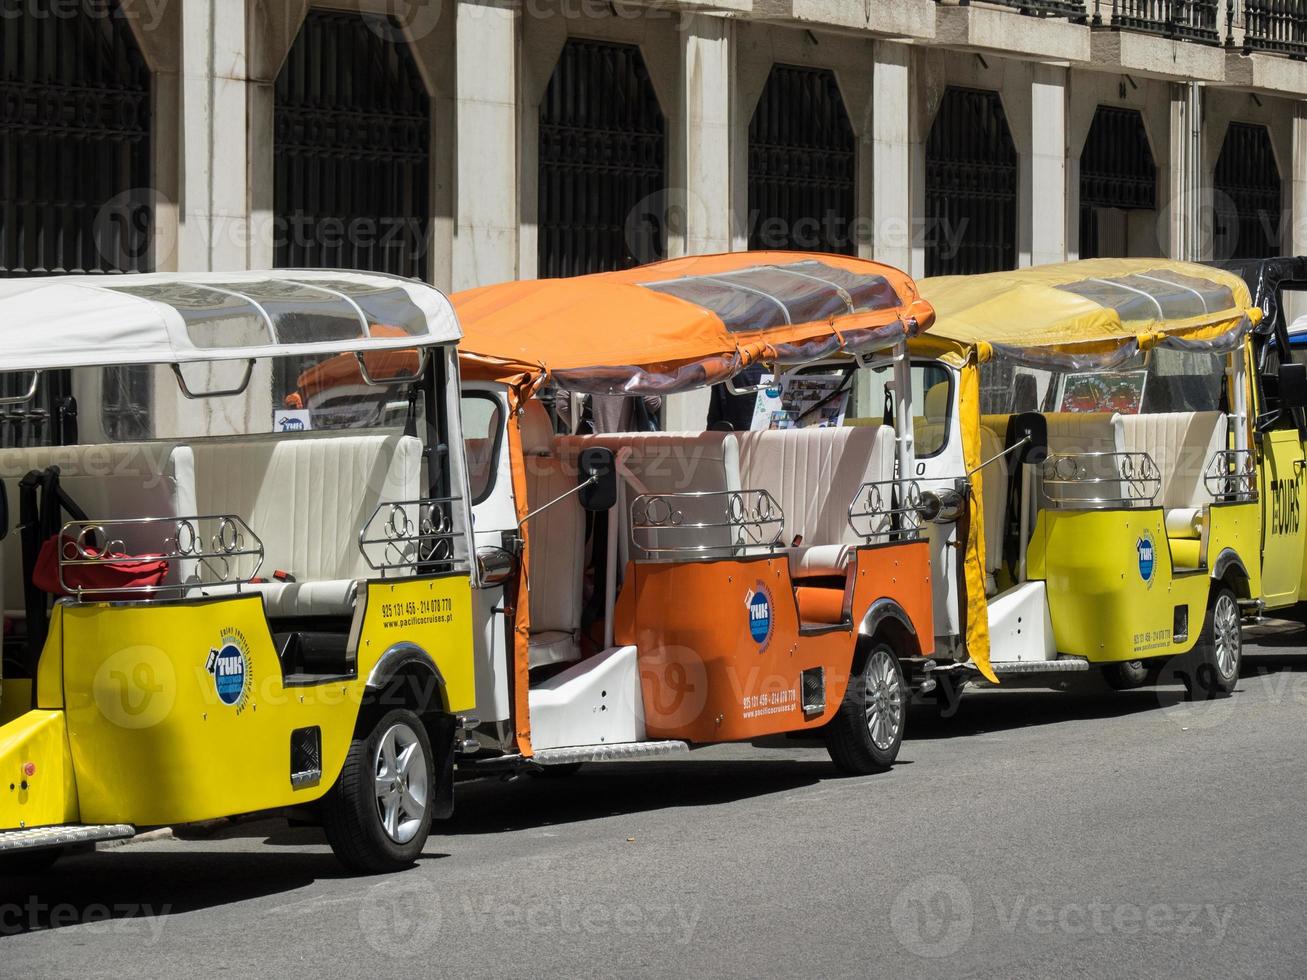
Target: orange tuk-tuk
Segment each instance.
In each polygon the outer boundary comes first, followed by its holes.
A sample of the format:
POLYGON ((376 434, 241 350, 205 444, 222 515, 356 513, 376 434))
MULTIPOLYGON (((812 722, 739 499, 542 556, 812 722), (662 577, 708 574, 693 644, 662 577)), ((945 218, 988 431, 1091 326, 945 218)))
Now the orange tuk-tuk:
POLYGON ((885 770, 897 758, 911 693, 930 689, 934 642, 928 545, 919 528, 924 501, 913 486, 913 410, 906 341, 929 327, 934 313, 908 276, 884 265, 843 256, 768 252, 691 257, 615 273, 487 286, 452 296, 464 332, 462 417, 482 589, 477 599, 477 723, 466 731, 461 771, 577 766, 581 763, 679 753, 706 744, 798 732, 824 738, 836 766, 853 774, 885 770), (765 420, 750 431, 708 430, 581 433, 555 421, 541 393, 642 398, 732 383, 749 366, 763 366, 777 381, 787 369, 841 354, 896 358, 883 424, 846 426, 837 411, 765 420))

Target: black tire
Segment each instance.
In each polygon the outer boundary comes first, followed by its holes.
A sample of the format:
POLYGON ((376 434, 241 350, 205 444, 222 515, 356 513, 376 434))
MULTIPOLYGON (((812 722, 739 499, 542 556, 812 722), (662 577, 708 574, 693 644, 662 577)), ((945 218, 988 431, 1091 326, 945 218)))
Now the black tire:
POLYGON ((1216 583, 1213 587, 1200 636, 1194 648, 1182 659, 1180 671, 1181 679, 1192 699, 1203 700, 1228 696, 1233 692, 1238 681, 1242 660, 1241 617, 1236 596, 1232 589, 1222 583, 1216 583))
POLYGON ((411 866, 422 851, 430 832, 436 788, 435 760, 426 728, 416 713, 406 709, 395 709, 383 714, 364 736, 356 736, 350 746, 338 781, 323 799, 322 816, 326 836, 338 859, 350 870, 365 873, 382 873, 396 871, 411 866), (377 796, 378 780, 388 775, 393 777, 387 799, 377 796), (421 751, 421 759, 408 754, 408 768, 403 767, 403 759, 414 745, 421 751), (394 767, 386 760, 395 757, 394 767), (416 816, 410 808, 422 810, 416 816))
POLYGON ((0 855, 0 876, 27 876, 40 874, 49 870, 65 853, 63 847, 49 847, 31 850, 22 850, 0 855))
POLYGON ((1142 661, 1136 660, 1110 664, 1103 667, 1102 672, 1105 682, 1114 689, 1123 691, 1140 687, 1147 682, 1149 674, 1148 666, 1142 661))
POLYGON ((839 770, 852 775, 865 775, 889 770, 896 758, 902 741, 906 718, 908 691, 897 655, 891 644, 877 639, 868 651, 860 670, 851 677, 843 699, 826 730, 826 742, 831 759, 839 770))

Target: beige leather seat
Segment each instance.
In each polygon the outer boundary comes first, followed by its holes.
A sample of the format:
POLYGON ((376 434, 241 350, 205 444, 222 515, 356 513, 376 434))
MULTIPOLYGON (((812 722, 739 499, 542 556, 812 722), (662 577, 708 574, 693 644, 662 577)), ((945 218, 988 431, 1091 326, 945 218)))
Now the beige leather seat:
POLYGON ((1002 438, 991 428, 983 424, 979 427, 981 463, 993 459, 972 478, 980 483, 982 500, 986 556, 985 563, 987 595, 992 595, 997 592, 996 573, 1002 566, 1003 533, 1008 513, 1008 484, 1010 471, 1007 457, 995 459, 1004 449, 1002 438))
POLYGON ((882 425, 762 431, 732 434, 738 448, 740 489, 766 489, 782 507, 785 517, 781 540, 786 546, 800 536, 801 544, 787 548, 793 577, 844 576, 853 546, 862 542, 848 523, 848 511, 863 484, 891 480, 894 469, 894 437, 892 428, 882 425))
MULTIPOLYGON (((527 578, 530 621, 528 663, 531 668, 579 660, 583 590, 585 517, 576 494, 529 518, 526 529, 529 540, 527 578)), ((576 472, 555 451, 557 441, 547 411, 539 401, 529 401, 522 417, 522 444, 526 474, 528 511, 537 509, 576 487, 576 472)))
POLYGON ((1085 482, 1046 486, 1046 495, 1040 498, 1041 507, 1055 496, 1064 506, 1074 507, 1076 501, 1120 500, 1124 493, 1120 478, 1120 457, 1096 456, 1091 454, 1120 454, 1123 450, 1123 434, 1116 415, 1104 412, 1090 413, 1061 412, 1046 414, 1050 454, 1075 454, 1081 457, 1078 462, 1083 474, 1095 482, 1085 482))
MULTIPOLYGON (((554 442, 558 456, 573 467, 582 449, 596 445, 610 449, 620 459, 619 474, 629 481, 625 496, 627 507, 641 494, 721 493, 739 487, 738 451, 730 433, 711 431, 699 433, 622 433, 560 437, 554 442)), ((684 532, 650 530, 641 534, 640 541, 652 549, 694 544, 712 548, 714 554, 728 554, 736 541, 731 528, 724 526, 702 530, 692 539, 684 532)), ((686 514, 686 522, 725 524, 727 501, 722 495, 695 502, 684 501, 679 505, 686 514)), ((656 555, 633 544, 628 530, 619 535, 619 560, 624 564, 631 557, 644 561, 656 555)), ((621 516, 622 521, 629 521, 629 513, 621 516)))
MULTIPOLYGON (((0 449, 0 479, 4 480, 10 508, 10 531, 0 544, 0 564, 5 615, 21 619, 25 614, 21 535, 19 528, 19 482, 29 472, 58 464, 61 471, 61 485, 92 521, 130 520, 139 518, 192 516, 196 513, 194 461, 190 447, 161 442, 59 447, 0 449)), ((154 526, 118 525, 112 535, 123 542, 125 551, 134 554, 157 554, 164 551, 173 526, 166 524, 154 526)), ((183 562, 171 566, 165 584, 181 583, 190 572, 183 562)))
MULTIPOLYGON (((358 580, 377 576, 358 548, 359 533, 381 502, 420 499, 421 445, 418 439, 392 432, 326 433, 202 439, 190 443, 195 458, 197 511, 205 515, 235 514, 242 517, 264 544, 265 558, 261 574, 268 579, 278 570, 292 574, 294 582, 271 581, 242 588, 263 593, 268 616, 275 618, 352 616, 358 580)), ((205 587, 205 594, 225 594, 229 587, 205 587)))
POLYGON ((1213 500, 1204 479, 1208 464, 1217 452, 1226 448, 1228 437, 1228 417, 1219 411, 1156 413, 1118 416, 1126 451, 1149 453, 1161 473, 1161 484, 1156 503, 1164 508, 1167 533, 1171 538, 1192 539, 1201 537, 1203 508, 1213 500))

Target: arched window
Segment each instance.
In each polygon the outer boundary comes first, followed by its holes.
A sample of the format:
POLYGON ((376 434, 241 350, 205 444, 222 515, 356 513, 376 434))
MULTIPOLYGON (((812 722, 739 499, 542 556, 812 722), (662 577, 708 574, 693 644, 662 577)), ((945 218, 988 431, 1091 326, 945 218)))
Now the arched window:
POLYGON ((751 249, 786 248, 856 254, 856 147, 853 130, 833 71, 778 65, 773 67, 749 126, 748 171, 749 240, 751 249))
POLYGON ((665 255, 666 230, 662 220, 666 176, 664 118, 638 46, 571 39, 565 46, 546 89, 539 114, 538 227, 538 275, 545 278, 624 269, 665 255))
POLYGON ((950 87, 946 90, 926 145, 926 275, 965 274, 1011 269, 1016 265, 1018 158, 997 92, 950 87))
MULTIPOLYGON (((1098 106, 1080 159, 1080 258, 1131 254, 1130 213, 1154 212, 1156 207, 1157 172, 1141 114, 1138 110, 1116 107, 1098 106)), ((1154 232, 1149 252, 1156 252, 1154 232)))
POLYGON ((1214 184, 1217 221, 1213 254, 1218 258, 1260 258, 1279 255, 1281 250, 1282 184, 1268 129, 1263 125, 1233 122, 1229 126, 1215 169, 1214 184))
POLYGON ((309 12, 277 80, 275 96, 275 173, 274 206, 277 219, 276 264, 280 267, 354 268, 426 279, 428 275, 430 101, 408 45, 394 40, 400 33, 375 16, 313 9, 309 12))

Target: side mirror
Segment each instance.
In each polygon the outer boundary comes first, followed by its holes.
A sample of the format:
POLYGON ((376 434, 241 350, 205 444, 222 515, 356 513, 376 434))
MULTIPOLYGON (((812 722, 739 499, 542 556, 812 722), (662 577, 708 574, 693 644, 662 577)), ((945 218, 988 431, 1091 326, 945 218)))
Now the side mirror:
POLYGON ((1292 362, 1279 365, 1278 375, 1278 396, 1281 411, 1307 408, 1307 365, 1292 362))
POLYGON ((600 447, 589 447, 580 452, 578 464, 579 500, 584 511, 602 512, 612 509, 617 503, 617 478, 614 455, 611 449, 600 447))
POLYGON ((1019 462, 1038 464, 1043 462, 1048 456, 1048 433, 1047 420, 1044 415, 1038 412, 1024 412, 1013 417, 1007 427, 1006 446, 1010 450, 1025 441, 1018 457, 1019 462))

